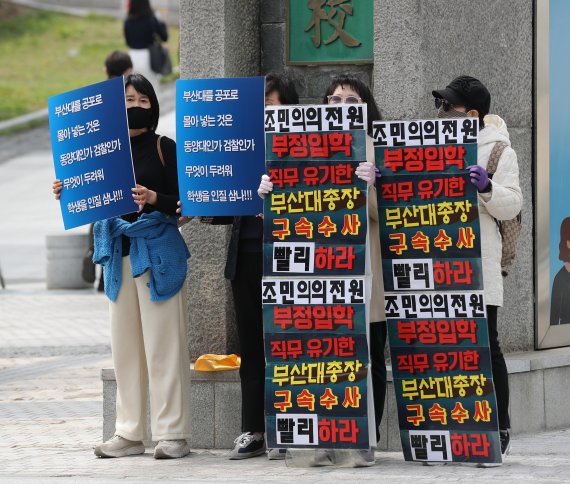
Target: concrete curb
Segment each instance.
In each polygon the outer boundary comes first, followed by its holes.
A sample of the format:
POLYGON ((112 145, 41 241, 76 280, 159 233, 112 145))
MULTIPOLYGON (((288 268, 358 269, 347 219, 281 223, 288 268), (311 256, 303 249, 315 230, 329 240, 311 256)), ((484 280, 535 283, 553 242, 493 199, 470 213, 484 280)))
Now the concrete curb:
MULTIPOLYGON (((79 16, 86 16, 92 14, 114 17, 120 19, 124 19, 126 15, 126 2, 123 0, 113 0, 104 2, 98 1, 99 7, 93 7, 93 0, 10 0, 12 4, 38 9, 63 13, 79 16), (102 2, 105 6, 100 6, 102 2)), ((171 0, 153 0, 152 5, 153 9, 159 17, 166 21, 169 26, 179 24, 179 2, 171 0)))
POLYGON ((75 7, 31 0, 10 0, 12 4, 43 10, 65 13, 78 16, 87 16, 91 14, 95 14, 109 16, 121 19, 125 17, 125 12, 121 7, 120 3, 117 8, 96 8, 75 7))
POLYGON ((31 121, 42 120, 47 120, 48 116, 48 110, 49 109, 45 108, 38 111, 30 113, 0 122, 0 133, 5 130, 22 125, 31 121))
MULTIPOLYGON (((6 120, 0 122, 0 134, 4 131, 12 128, 17 127, 32 121, 41 120, 48 120, 48 107, 34 112, 30 113, 6 120)), ((173 96, 175 91, 174 83, 161 84, 162 96, 173 96)), ((161 113, 166 113, 174 109, 175 102, 170 100, 171 99, 167 98, 161 102, 161 113)))

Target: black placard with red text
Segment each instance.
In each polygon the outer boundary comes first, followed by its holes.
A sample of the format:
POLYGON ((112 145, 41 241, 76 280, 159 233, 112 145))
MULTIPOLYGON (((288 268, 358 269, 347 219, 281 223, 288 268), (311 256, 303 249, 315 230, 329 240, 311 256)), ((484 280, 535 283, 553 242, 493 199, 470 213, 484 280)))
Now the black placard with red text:
POLYGON ((368 291, 366 240, 367 232, 367 191, 365 183, 356 177, 355 170, 359 163, 366 160, 366 107, 362 105, 275 106, 266 108, 266 168, 274 187, 264 201, 264 275, 262 287, 266 365, 266 425, 268 446, 274 448, 366 448, 370 447, 368 387, 367 299, 368 291))
POLYGON ((378 199, 385 293, 385 302, 401 439, 405 460, 492 463, 501 461, 496 404, 492 375, 483 287, 477 190, 470 182, 466 168, 477 163, 478 120, 474 118, 376 122, 373 129, 377 165, 382 175, 378 199))

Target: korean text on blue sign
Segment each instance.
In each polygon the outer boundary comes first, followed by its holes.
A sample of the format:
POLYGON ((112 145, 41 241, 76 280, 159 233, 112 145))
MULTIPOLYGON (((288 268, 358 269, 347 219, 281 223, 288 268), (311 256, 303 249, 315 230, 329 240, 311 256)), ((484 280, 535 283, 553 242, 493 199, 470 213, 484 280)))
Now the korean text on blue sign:
POLYGON ((477 163, 478 120, 473 118, 411 121, 375 122, 373 128, 376 160, 383 176, 377 193, 378 199, 386 310, 401 439, 405 460, 492 463, 501 461, 496 405, 492 376, 483 286, 477 189, 469 180, 467 167, 477 163))
POLYGON ((132 212, 137 209, 131 198, 131 190, 135 185, 126 112, 123 78, 119 77, 48 98, 49 121, 56 178, 62 181, 63 187, 61 193, 60 203, 65 229, 69 229, 115 216, 132 212))
POLYGON ((176 81, 176 130, 179 190, 183 216, 223 216, 256 215, 262 212, 262 202, 256 193, 259 181, 265 169, 264 121, 264 77, 236 78, 181 80, 176 81))

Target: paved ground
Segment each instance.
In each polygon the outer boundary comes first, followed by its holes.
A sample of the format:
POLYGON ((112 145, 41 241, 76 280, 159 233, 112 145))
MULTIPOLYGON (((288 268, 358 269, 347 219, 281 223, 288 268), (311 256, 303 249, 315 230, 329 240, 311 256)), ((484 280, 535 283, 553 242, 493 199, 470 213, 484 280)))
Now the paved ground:
POLYGON ((189 457, 174 461, 154 461, 150 448, 145 455, 120 459, 97 459, 92 453, 92 447, 100 440, 102 425, 102 387, 99 377, 100 368, 111 366, 108 345, 108 327, 105 297, 93 290, 67 291, 46 291, 42 284, 15 284, 0 295, 0 482, 7 483, 96 482, 102 483, 123 481, 150 482, 309 482, 318 483, 347 481, 408 482, 419 479, 423 482, 464 482, 500 480, 506 482, 570 482, 570 430, 519 437, 513 443, 513 453, 502 468, 482 469, 464 466, 428 467, 402 461, 401 454, 377 452, 377 464, 369 468, 290 468, 285 462, 269 461, 262 457, 239 462, 225 459, 226 451, 194 450, 189 457))
POLYGON ((418 464, 404 462, 401 454, 394 452, 376 452, 376 465, 369 468, 293 467, 282 461, 269 461, 263 457, 240 461, 227 461, 225 449, 213 451, 196 449, 187 458, 171 461, 154 461, 151 448, 145 455, 118 459, 97 459, 91 451, 100 440, 102 432, 102 385, 99 377, 101 368, 111 368, 106 298, 93 289, 70 291, 47 291, 43 283, 16 283, 0 293, 0 483, 111 483, 127 481, 142 482, 306 482, 317 483, 369 481, 382 482, 490 482, 496 480, 504 482, 570 482, 570 429, 516 437, 513 442, 512 454, 502 468, 483 469, 467 466, 424 467, 418 464))

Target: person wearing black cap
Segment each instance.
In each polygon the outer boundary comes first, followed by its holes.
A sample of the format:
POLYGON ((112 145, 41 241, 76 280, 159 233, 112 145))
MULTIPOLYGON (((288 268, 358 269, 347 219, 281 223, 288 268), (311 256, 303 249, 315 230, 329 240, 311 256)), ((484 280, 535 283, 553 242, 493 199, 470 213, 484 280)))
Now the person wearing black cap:
POLYGON ((468 167, 470 180, 478 189, 479 213, 481 236, 481 251, 485 297, 493 377, 497 401, 502 454, 504 458, 510 452, 510 421, 508 409, 509 401, 508 373, 498 339, 497 322, 497 308, 503 305, 503 276, 501 272, 502 240, 495 220, 512 220, 521 210, 523 198, 519 183, 519 171, 516 152, 511 148, 508 130, 505 121, 497 115, 489 115, 491 96, 485 85, 475 78, 463 75, 456 78, 444 89, 432 91, 438 111, 437 116, 441 118, 464 117, 479 117, 480 127, 477 156, 477 165, 468 167), (491 153, 497 142, 504 142, 506 146, 499 159, 496 171, 491 177, 486 170, 491 153))

